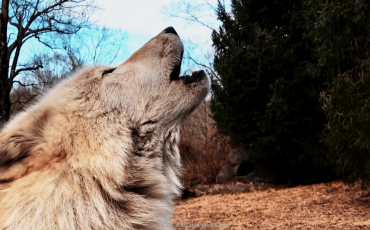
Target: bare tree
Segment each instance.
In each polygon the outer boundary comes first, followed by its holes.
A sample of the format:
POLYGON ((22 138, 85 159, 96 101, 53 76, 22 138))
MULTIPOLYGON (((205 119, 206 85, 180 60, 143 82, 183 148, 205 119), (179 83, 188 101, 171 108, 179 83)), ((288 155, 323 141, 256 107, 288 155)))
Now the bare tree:
POLYGON ((125 43, 128 37, 127 34, 120 29, 106 28, 108 27, 102 26, 93 25, 88 28, 82 29, 78 34, 74 35, 72 39, 68 40, 73 44, 69 45, 72 46, 78 44, 78 50, 74 51, 83 59, 85 64, 103 64, 110 65, 119 57, 123 56, 123 53, 127 51, 125 48, 125 43))
POLYGON ((27 65, 32 66, 42 65, 44 67, 28 71, 22 72, 20 76, 22 78, 22 82, 14 80, 15 85, 11 93, 11 114, 16 113, 22 110, 56 84, 80 69, 85 65, 94 64, 110 64, 115 61, 118 57, 122 57, 125 50, 125 43, 127 39, 127 34, 119 29, 113 29, 102 26, 92 25, 82 29, 77 34, 67 35, 61 35, 53 36, 53 46, 58 47, 49 52, 41 53, 36 53, 27 65))
POLYGON ((22 81, 14 80, 13 88, 10 94, 11 108, 10 114, 14 114, 22 110, 43 94, 50 88, 58 82, 67 77, 70 73, 75 71, 83 65, 83 61, 78 58, 71 52, 66 51, 63 53, 59 53, 55 52, 51 54, 45 53, 35 55, 30 61, 29 65, 33 65, 36 66, 42 64, 43 68, 34 69, 29 71, 22 72, 20 75, 22 81))
POLYGON ((25 71, 36 70, 43 67, 41 63, 33 65, 26 65, 20 66, 18 63, 22 48, 27 41, 34 39, 48 47, 53 49, 52 45, 48 42, 46 34, 54 33, 63 34, 74 34, 87 25, 89 17, 94 10, 93 0, 2 0, 0 19, 0 88, 1 92, 0 97, 0 122, 5 122, 9 119, 11 106, 10 95, 14 83, 21 83, 14 80, 16 76, 25 71))

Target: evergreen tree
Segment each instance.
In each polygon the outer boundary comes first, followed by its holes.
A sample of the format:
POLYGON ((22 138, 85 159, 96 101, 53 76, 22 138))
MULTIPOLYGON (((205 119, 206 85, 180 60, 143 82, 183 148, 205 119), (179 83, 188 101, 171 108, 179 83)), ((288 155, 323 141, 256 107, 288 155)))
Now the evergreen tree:
POLYGON ((324 141, 328 148, 338 167, 338 173, 342 176, 350 175, 352 179, 361 178, 368 181, 370 177, 370 100, 370 42, 370 1, 360 0, 337 0, 331 1, 315 0, 305 2, 304 6, 307 17, 307 25, 310 29, 306 37, 313 41, 314 45, 313 50, 314 61, 308 66, 308 70, 312 77, 319 78, 325 78, 329 82, 327 91, 322 92, 321 101, 328 120, 325 131, 324 141))
POLYGON ((216 53, 214 61, 214 67, 222 80, 212 82, 213 97, 211 103, 211 109, 220 132, 230 136, 233 144, 246 148, 252 143, 256 162, 267 164, 273 171, 277 180, 289 178, 296 183, 308 183, 331 179, 335 176, 330 167, 330 162, 327 158, 325 146, 319 142, 326 118, 319 103, 320 92, 325 88, 326 79, 321 77, 313 78, 307 70, 309 63, 315 63, 313 51, 314 45, 310 36, 306 35, 309 24, 304 13, 310 13, 304 7, 302 1, 286 0, 231 0, 232 12, 228 13, 219 1, 217 15, 222 24, 218 31, 214 31, 212 37, 216 53))

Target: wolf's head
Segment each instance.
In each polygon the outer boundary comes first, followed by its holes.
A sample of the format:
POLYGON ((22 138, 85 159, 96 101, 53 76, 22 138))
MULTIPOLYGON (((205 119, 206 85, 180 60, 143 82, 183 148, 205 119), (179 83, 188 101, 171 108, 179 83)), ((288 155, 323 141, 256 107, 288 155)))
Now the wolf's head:
POLYGON ((154 122, 166 123, 179 120, 198 106, 200 102, 204 99, 209 90, 209 80, 203 71, 194 72, 192 76, 188 77, 180 77, 180 69, 184 48, 180 39, 173 27, 169 27, 153 38, 137 51, 125 62, 103 76, 101 90, 105 100, 110 102, 106 104, 120 108, 124 107, 136 121, 145 122, 154 122))
POLYGON ((209 92, 210 82, 204 71, 194 72, 192 76, 180 77, 180 67, 184 50, 182 42, 174 29, 169 27, 154 37, 122 64, 114 68, 101 66, 88 68, 76 74, 60 84, 53 89, 33 107, 19 115, 7 125, 0 135, 0 181, 11 181, 54 164, 58 164, 66 159, 72 167, 86 167, 102 172, 99 167, 105 167, 106 177, 116 177, 118 182, 122 177, 122 168, 112 166, 117 164, 125 165, 129 152, 152 159, 157 157, 159 166, 162 158, 176 166, 180 166, 180 161, 177 148, 179 126, 184 117, 197 107, 209 92))

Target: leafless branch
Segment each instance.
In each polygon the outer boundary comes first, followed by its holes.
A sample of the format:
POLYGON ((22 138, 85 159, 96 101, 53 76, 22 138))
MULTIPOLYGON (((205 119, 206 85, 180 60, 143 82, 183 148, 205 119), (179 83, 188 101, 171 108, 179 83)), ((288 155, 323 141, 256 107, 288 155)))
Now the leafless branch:
POLYGON ((217 9, 210 4, 207 0, 204 0, 205 4, 193 3, 188 2, 190 1, 181 1, 179 2, 175 5, 170 5, 170 7, 165 7, 164 10, 164 14, 165 14, 172 18, 178 18, 182 19, 187 22, 192 22, 197 23, 217 33, 217 30, 210 25, 208 24, 203 20, 201 18, 208 16, 210 16, 210 14, 199 14, 199 12, 203 12, 205 11, 199 9, 202 9, 206 5, 210 7, 215 13, 217 9))
POLYGON ((53 47, 47 43, 41 40, 41 38, 39 36, 35 35, 35 37, 40 43, 44 45, 50 49, 54 49, 54 47, 53 47))
POLYGON ((191 60, 196 64, 205 67, 203 68, 207 68, 212 74, 216 79, 217 77, 217 80, 221 81, 221 80, 212 69, 213 68, 208 67, 208 66, 198 62, 195 60, 190 56, 187 57, 191 60))
POLYGON ((38 96, 41 94, 39 93, 30 94, 30 92, 29 90, 25 90, 17 89, 14 93, 13 91, 12 100, 12 107, 13 113, 16 112, 18 112, 24 109, 27 105, 28 104, 38 96), (14 99, 14 96, 16 96, 16 99, 14 99))
POLYGON ((215 13, 217 10, 217 9, 210 4, 207 0, 203 0, 207 3, 207 5, 213 9, 215 13))
POLYGON ((188 21, 198 23, 205 27, 211 29, 209 30, 216 31, 217 34, 217 31, 215 29, 210 26, 199 20, 199 18, 194 15, 189 13, 188 16, 190 17, 186 17, 178 15, 171 15, 169 16, 178 18, 183 19, 185 19, 183 20, 188 21))
POLYGON ((40 68, 43 68, 43 65, 39 64, 39 65, 31 67, 24 68, 18 69, 15 73, 16 77, 20 72, 27 71, 36 70, 40 68))
POLYGON ((19 81, 14 80, 13 83, 16 83, 23 87, 37 86, 38 84, 33 83, 29 84, 25 84, 19 81))

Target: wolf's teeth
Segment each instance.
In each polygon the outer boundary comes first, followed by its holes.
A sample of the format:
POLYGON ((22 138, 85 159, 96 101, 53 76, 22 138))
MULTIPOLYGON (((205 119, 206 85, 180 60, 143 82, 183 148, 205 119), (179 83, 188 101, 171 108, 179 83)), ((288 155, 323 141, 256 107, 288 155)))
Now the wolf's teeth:
POLYGON ((197 71, 194 70, 194 69, 190 68, 190 70, 192 73, 192 74, 197 71))

